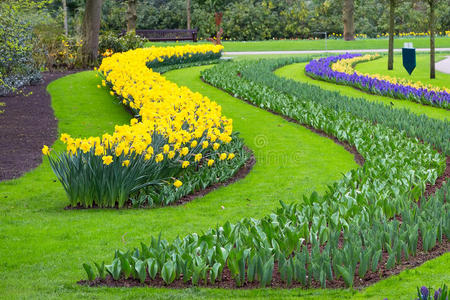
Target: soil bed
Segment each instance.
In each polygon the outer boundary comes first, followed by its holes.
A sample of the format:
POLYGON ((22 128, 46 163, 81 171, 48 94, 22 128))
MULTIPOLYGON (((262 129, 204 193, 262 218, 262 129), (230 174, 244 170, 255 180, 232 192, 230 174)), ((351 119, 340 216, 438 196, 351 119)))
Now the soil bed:
POLYGON ((51 98, 46 89, 49 83, 68 74, 73 74, 74 70, 65 72, 42 73, 43 81, 41 84, 20 88, 21 93, 0 97, 0 102, 6 103, 4 107, 0 107, 4 112, 0 114, 0 181, 11 179, 19 177, 24 173, 40 165, 42 161, 42 154, 41 150, 44 144, 51 145, 56 140, 57 134, 57 120, 54 115, 51 105, 51 98))

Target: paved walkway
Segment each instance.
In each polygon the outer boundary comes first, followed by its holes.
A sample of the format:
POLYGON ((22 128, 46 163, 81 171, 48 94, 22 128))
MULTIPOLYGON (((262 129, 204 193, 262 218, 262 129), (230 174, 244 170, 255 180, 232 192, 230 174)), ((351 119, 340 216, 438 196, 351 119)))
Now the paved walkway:
POLYGON ((436 70, 441 71, 439 72, 450 74, 450 56, 447 56, 446 59, 440 60, 442 61, 437 62, 435 66, 436 70))
MULTIPOLYGON (((342 50, 311 50, 289 51, 259 51, 237 52, 224 52, 224 55, 266 55, 289 54, 311 54, 332 53, 344 53, 348 52, 348 53, 371 52, 388 52, 388 49, 351 49, 345 50, 346 49, 342 50)), ((419 52, 428 52, 430 48, 417 48, 416 51, 419 52)), ((436 48, 436 52, 443 51, 450 51, 450 48, 436 48)), ((394 49, 395 52, 401 52, 401 49, 394 49)))

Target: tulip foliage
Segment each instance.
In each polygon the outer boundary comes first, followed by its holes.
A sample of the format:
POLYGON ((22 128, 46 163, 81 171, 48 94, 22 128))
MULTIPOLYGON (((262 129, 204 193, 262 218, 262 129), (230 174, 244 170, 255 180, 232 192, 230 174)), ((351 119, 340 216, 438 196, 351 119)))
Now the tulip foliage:
MULTIPOLYGON (((98 268, 97 273, 86 263, 89 279, 111 276, 115 279, 134 279, 151 285, 155 279, 160 278, 168 285, 177 280, 193 285, 214 284, 223 279, 224 270, 230 273, 238 288, 257 281, 261 287, 270 286, 274 276, 279 276, 286 285, 300 284, 305 287, 311 286, 313 280, 325 288, 330 281, 342 279, 350 287, 359 278, 364 278, 371 272, 376 272, 381 268, 392 269, 398 264, 421 251, 429 251, 444 240, 450 238, 450 213, 447 199, 450 191, 450 182, 446 182, 432 196, 423 197, 426 184, 434 184, 446 167, 446 157, 433 148, 428 142, 422 143, 409 131, 402 131, 400 122, 406 123, 414 119, 405 117, 397 119, 398 124, 386 122, 381 118, 375 122, 371 119, 382 115, 369 106, 354 114, 330 103, 339 100, 334 92, 322 91, 323 99, 335 99, 321 103, 312 89, 304 89, 299 83, 294 90, 295 83, 268 75, 276 68, 293 60, 282 60, 256 61, 218 64, 202 73, 203 78, 211 84, 264 109, 270 110, 322 131, 354 146, 365 159, 363 166, 344 175, 342 179, 329 186, 327 191, 321 196, 315 192, 289 204, 281 203, 281 207, 269 215, 260 219, 245 218, 233 225, 229 222, 200 234, 193 233, 169 242, 160 237, 151 239, 150 245, 144 244, 132 251, 117 251, 111 264, 98 268)), ((439 151, 448 150, 448 146, 444 142, 434 144, 439 151)), ((448 129, 448 122, 441 125, 448 129)), ((407 111, 394 112, 402 115, 407 111)))

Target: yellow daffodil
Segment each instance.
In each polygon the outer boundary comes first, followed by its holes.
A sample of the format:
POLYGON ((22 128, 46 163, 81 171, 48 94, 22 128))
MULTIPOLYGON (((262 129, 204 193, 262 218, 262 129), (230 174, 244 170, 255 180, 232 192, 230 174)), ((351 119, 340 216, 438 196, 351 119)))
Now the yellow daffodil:
POLYGON ((113 161, 113 160, 112 156, 108 155, 110 156, 104 156, 102 157, 103 163, 104 165, 108 165, 112 163, 113 161))
POLYGON ((162 153, 160 153, 156 155, 155 160, 157 162, 161 162, 164 158, 164 157, 162 153))
POLYGON ((48 146, 46 145, 44 145, 42 149, 42 151, 43 155, 47 155, 45 156, 49 155, 50 151, 48 146))
POLYGON ((172 184, 177 188, 178 188, 182 186, 182 182, 179 180, 174 180, 176 181, 172 184))

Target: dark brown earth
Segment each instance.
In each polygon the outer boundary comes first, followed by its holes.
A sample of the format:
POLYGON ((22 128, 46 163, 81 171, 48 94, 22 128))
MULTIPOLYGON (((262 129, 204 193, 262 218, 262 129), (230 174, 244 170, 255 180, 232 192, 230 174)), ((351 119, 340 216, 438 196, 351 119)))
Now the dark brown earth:
POLYGON ((47 86, 50 82, 73 72, 56 72, 54 73, 43 73, 43 83, 36 85, 23 87, 20 93, 2 97, 0 97, 0 102, 6 103, 4 107, 0 107, 0 110, 5 110, 0 115, 0 181, 11 179, 19 177, 24 173, 38 166, 42 161, 42 148, 44 144, 51 145, 55 141, 57 134, 57 122, 51 104, 51 98, 46 90, 47 86))
MULTIPOLYGON (((441 243, 437 244, 430 252, 423 252, 421 240, 418 241, 418 250, 415 257, 410 256, 408 260, 402 260, 399 264, 388 270, 386 264, 388 257, 388 253, 383 253, 380 263, 376 272, 368 271, 362 280, 355 275, 353 286, 356 288, 362 288, 373 284, 378 281, 397 274, 406 269, 410 269, 421 265, 428 260, 435 258, 449 251, 450 249, 450 243, 445 237, 441 243)), ((182 276, 169 285, 165 284, 161 277, 158 276, 152 281, 147 273, 147 279, 143 285, 136 279, 131 278, 127 279, 123 277, 116 281, 109 275, 103 280, 98 278, 93 281, 81 280, 77 284, 88 286, 129 287, 145 286, 175 288, 173 289, 192 287, 191 282, 183 283, 182 276)), ((205 285, 203 282, 198 286, 213 288, 242 289, 248 289, 259 288, 259 283, 255 281, 251 283, 246 281, 242 287, 237 287, 228 268, 224 267, 222 281, 211 284, 209 283, 205 285)), ((267 287, 276 288, 291 288, 306 287, 296 282, 290 286, 283 282, 280 276, 277 264, 275 264, 274 269, 272 283, 267 287)), ((326 288, 343 288, 347 286, 341 277, 339 280, 326 281, 326 288)), ((320 282, 313 279, 309 287, 314 288, 321 288, 320 282)))

